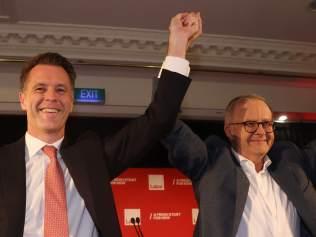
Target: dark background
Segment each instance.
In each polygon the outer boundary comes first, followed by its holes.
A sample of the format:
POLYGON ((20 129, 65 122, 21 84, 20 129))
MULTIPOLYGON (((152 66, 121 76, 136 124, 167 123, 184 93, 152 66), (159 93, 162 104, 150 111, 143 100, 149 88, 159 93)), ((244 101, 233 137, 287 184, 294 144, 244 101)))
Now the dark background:
MULTIPOLYGON (((71 136, 75 136, 87 130, 93 130, 101 136, 113 133, 119 129, 132 119, 130 118, 112 118, 90 117, 79 117, 70 117, 67 124, 67 134, 71 134, 71 136)), ((302 122, 298 123, 291 123, 277 124, 276 129, 276 140, 288 140, 292 141, 301 147, 303 146, 316 137, 316 123, 305 123, 302 122)), ((26 117, 22 115, 0 115, 0 129, 1 127, 0 145, 2 145, 13 142, 24 135, 26 130, 26 117)), ((215 134, 223 138, 225 138, 222 121, 184 120, 203 140, 210 134, 215 134)), ((170 167, 167 157, 167 152, 162 145, 157 144, 151 151, 147 158, 143 162, 136 165, 135 167, 170 167)))

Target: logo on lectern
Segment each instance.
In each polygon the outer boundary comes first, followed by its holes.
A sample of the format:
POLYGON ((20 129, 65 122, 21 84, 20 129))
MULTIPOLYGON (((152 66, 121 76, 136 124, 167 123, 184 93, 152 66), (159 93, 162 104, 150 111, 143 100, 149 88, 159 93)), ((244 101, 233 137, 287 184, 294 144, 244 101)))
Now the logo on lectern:
POLYGON ((131 221, 132 218, 136 219, 138 217, 141 221, 141 213, 140 209, 124 209, 124 222, 125 226, 128 226, 133 225, 131 221))
POLYGON ((164 175, 148 175, 149 190, 164 190, 164 175))

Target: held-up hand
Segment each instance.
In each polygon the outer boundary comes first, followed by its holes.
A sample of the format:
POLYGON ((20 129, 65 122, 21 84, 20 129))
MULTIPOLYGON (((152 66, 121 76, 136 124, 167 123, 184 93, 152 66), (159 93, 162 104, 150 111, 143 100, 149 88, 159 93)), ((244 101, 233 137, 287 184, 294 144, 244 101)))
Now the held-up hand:
POLYGON ((199 13, 192 12, 190 13, 180 13, 173 17, 171 20, 169 28, 170 33, 169 35, 169 39, 168 56, 174 56, 178 57, 185 58, 186 52, 188 48, 196 38, 198 38, 202 33, 202 20, 199 13))

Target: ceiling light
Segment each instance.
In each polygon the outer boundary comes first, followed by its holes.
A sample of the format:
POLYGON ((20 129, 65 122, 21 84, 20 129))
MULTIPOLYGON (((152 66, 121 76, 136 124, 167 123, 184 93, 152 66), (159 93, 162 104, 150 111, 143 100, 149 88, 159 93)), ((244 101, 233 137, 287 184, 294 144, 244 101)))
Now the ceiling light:
POLYGON ((286 121, 287 119, 288 121, 288 117, 285 115, 281 115, 281 117, 280 115, 276 121, 277 122, 281 122, 281 123, 286 121))

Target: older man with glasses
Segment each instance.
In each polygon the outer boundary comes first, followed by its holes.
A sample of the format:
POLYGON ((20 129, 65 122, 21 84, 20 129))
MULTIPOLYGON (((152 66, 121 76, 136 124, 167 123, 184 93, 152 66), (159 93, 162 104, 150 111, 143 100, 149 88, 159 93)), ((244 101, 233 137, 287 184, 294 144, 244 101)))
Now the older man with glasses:
POLYGON ((286 143, 274 143, 274 126, 271 108, 263 97, 252 95, 236 97, 226 107, 224 131, 230 142, 229 144, 215 136, 211 136, 204 142, 182 122, 178 121, 172 133, 163 142, 169 150, 169 158, 171 163, 189 177, 192 181, 199 207, 199 214, 194 236, 197 237, 291 237, 316 236, 316 191, 310 174, 315 176, 316 170, 309 170, 315 163, 315 156, 306 157, 295 145, 286 143))

